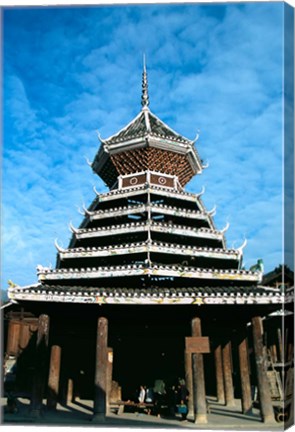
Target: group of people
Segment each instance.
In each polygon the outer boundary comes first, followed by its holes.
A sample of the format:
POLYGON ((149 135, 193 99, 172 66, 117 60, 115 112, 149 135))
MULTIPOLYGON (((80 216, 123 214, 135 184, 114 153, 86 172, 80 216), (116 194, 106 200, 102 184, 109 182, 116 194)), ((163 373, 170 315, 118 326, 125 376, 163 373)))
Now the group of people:
POLYGON ((189 393, 186 387, 184 379, 178 379, 177 383, 166 388, 165 382, 162 380, 156 380, 153 387, 148 387, 142 384, 139 388, 137 396, 137 402, 147 404, 147 413, 150 414, 152 413, 158 416, 165 412, 172 417, 177 413, 181 415, 181 419, 185 420, 188 412, 188 403, 189 393))

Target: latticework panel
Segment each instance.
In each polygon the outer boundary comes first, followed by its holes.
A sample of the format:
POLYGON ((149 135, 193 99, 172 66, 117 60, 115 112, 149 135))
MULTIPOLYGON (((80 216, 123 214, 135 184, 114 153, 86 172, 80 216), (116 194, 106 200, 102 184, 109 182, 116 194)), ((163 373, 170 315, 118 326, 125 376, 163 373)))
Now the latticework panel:
POLYGON ((144 147, 146 148, 137 149, 122 153, 118 153, 111 156, 111 159, 119 174, 125 175, 147 170, 155 171, 178 176, 181 185, 183 186, 192 178, 194 174, 188 160, 186 155, 173 152, 152 147, 144 147))

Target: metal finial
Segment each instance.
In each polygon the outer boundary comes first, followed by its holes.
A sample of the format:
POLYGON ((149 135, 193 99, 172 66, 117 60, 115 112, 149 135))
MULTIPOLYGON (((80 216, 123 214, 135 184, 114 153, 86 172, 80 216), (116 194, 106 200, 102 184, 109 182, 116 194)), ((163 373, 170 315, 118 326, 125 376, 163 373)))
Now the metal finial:
POLYGON ((146 107, 148 107, 149 103, 148 87, 147 74, 146 67, 146 63, 145 54, 143 57, 143 64, 142 83, 142 91, 141 104, 143 108, 146 107))

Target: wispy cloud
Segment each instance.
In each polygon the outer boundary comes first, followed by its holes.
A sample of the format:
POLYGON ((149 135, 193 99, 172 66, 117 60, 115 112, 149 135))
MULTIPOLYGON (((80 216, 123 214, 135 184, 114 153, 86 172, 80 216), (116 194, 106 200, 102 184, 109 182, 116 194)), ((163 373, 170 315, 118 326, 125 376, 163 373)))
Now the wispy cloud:
POLYGON ((147 54, 151 109, 173 128, 188 137, 193 138, 199 128, 201 133, 197 146, 202 158, 209 161, 210 167, 188 185, 188 190, 196 192, 205 184, 204 203, 210 209, 217 203, 216 226, 221 229, 229 219, 228 245, 240 246, 245 236, 249 239, 245 252, 245 264, 250 265, 260 258, 264 258, 266 269, 270 270, 281 262, 282 247, 281 243, 282 111, 282 78, 283 4, 277 3, 194 5, 150 5, 14 9, 4 9, 4 135, 3 158, 3 285, 9 278, 22 285, 36 281, 35 268, 37 264, 54 264, 56 252, 52 242, 57 236, 65 247, 71 237, 67 227, 70 220, 77 226, 81 220, 77 207, 90 203, 94 197, 91 185, 96 184, 97 190, 104 190, 103 182, 91 173, 83 157, 93 158, 98 147, 96 129, 105 137, 116 132, 136 115, 140 108, 142 53, 147 54))

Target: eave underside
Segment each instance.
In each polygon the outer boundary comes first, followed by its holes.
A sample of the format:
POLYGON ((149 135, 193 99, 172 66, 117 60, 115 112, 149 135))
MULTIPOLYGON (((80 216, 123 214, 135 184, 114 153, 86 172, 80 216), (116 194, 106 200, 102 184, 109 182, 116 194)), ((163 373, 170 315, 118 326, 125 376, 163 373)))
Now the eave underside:
POLYGON ((175 152, 160 149, 152 147, 145 147, 115 154, 110 156, 113 163, 116 169, 121 175, 125 175, 147 170, 154 171, 177 176, 181 185, 183 186, 192 178, 195 173, 186 155, 175 152))

